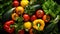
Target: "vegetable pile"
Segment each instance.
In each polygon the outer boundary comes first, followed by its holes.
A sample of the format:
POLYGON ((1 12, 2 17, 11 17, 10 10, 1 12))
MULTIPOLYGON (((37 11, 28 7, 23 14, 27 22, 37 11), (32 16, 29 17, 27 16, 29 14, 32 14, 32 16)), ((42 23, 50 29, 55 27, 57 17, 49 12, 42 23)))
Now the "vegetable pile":
MULTIPOLYGON (((14 1, 11 0, 8 2, 7 3, 5 2, 5 3, 3 3, 3 5, 2 4, 0 4, 1 6, 0 7, 1 11, 0 11, 0 20, 2 20, 4 23, 3 26, 2 25, 0 26, 2 30, 3 27, 4 31, 6 31, 8 34, 60 34, 58 31, 58 27, 57 26, 59 25, 57 24, 59 21, 60 20, 60 14, 59 13, 60 13, 60 5, 55 2, 54 0, 13 0, 14 1), (7 8, 6 9, 3 8, 6 6, 7 8), (9 4, 9 7, 8 7, 9 4), (6 4, 5 3, 6 3, 6 4), (7 12, 6 12, 7 11, 7 12), (4 19, 4 20, 3 20, 4 19)), ((2 2, 2 1, 1 2, 2 2)))

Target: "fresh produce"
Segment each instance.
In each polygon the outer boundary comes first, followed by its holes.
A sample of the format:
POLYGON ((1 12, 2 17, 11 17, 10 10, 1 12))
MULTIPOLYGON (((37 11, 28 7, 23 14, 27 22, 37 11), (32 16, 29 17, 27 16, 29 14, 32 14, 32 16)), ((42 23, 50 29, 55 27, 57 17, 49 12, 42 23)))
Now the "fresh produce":
POLYGON ((31 16, 31 21, 33 21, 37 19, 36 15, 32 15, 34 16, 31 16))
POLYGON ((20 15, 24 13, 24 8, 20 6, 17 6, 19 7, 15 7, 17 8, 15 9, 17 14, 20 15))
POLYGON ((17 20, 19 16, 17 15, 19 14, 13 13, 12 15, 12 19, 15 20, 17 20))
POLYGON ((19 30, 23 30, 24 28, 23 23, 24 25, 23 18, 22 16, 19 16, 18 20, 17 18, 17 23, 15 25, 15 33, 18 34, 19 32, 19 30))
POLYGON ((60 34, 59 30, 60 30, 58 27, 59 27, 60 15, 60 5, 58 4, 57 3, 55 0, 0 0, 0 32, 3 34, 2 32, 3 32, 6 34, 60 34), (5 33, 6 31, 7 33, 5 33), (14 8, 13 9, 13 7, 14 7, 14 8))
POLYGON ((52 31, 57 24, 59 20, 59 15, 57 15, 57 17, 50 23, 52 24, 50 24, 45 28, 44 33, 45 34, 47 34, 52 31))
POLYGON ((32 26, 31 22, 25 22, 24 25, 25 29, 30 29, 32 26))
POLYGON ((24 30, 19 30, 18 34, 24 34, 25 33, 24 30))
POLYGON ((15 1, 19 1, 17 0, 12 0, 15 1))
POLYGON ((25 9, 25 13, 30 14, 28 15, 33 15, 35 12, 37 10, 42 7, 41 6, 40 4, 35 4, 37 5, 28 5, 25 9))
POLYGON ((2 21, 3 16, 6 12, 12 8, 11 6, 12 0, 4 1, 6 0, 1 0, 0 3, 0 18, 2 21))
POLYGON ((23 17, 24 21, 29 21, 30 20, 30 16, 28 14, 24 14, 23 17))
POLYGON ((15 7, 19 6, 19 2, 18 1, 14 1, 13 4, 14 8, 15 7))
POLYGON ((45 24, 43 20, 41 19, 36 19, 38 20, 34 20, 33 23, 33 28, 37 30, 43 31, 45 24), (38 27, 37 25, 38 23, 38 27))
POLYGON ((42 4, 42 9, 44 10, 45 14, 47 14, 51 15, 52 18, 54 18, 58 15, 60 15, 60 5, 57 4, 57 3, 52 0, 47 0, 46 2, 42 4))
POLYGON ((2 18, 5 19, 2 21, 6 21, 11 19, 11 15, 13 11, 15 8, 12 8, 4 14, 2 18))
POLYGON ((14 22, 13 20, 9 20, 11 21, 7 21, 4 25, 4 28, 6 32, 11 33, 15 32, 14 31, 14 27, 10 28, 10 25, 15 23, 14 22))
POLYGON ((36 16, 39 18, 41 18, 45 15, 44 14, 43 10, 37 10, 36 12, 36 16))
POLYGON ((50 20, 50 16, 48 15, 44 15, 42 19, 46 22, 49 22, 50 20))
POLYGON ((33 29, 30 29, 29 32, 29 34, 34 34, 33 31, 33 29))
POLYGON ((26 7, 29 3, 29 1, 27 0, 23 0, 19 2, 22 2, 19 4, 23 7, 26 7))

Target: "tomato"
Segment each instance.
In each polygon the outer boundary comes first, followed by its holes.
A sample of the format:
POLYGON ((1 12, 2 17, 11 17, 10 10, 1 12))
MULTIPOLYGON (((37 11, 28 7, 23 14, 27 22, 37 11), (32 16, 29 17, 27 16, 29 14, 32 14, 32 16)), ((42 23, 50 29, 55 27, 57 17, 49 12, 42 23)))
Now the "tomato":
POLYGON ((24 21, 29 21, 30 20, 30 16, 27 14, 25 14, 23 15, 24 21))
POLYGON ((17 1, 19 0, 15 0, 13 1, 17 1))
POLYGON ((18 34, 24 34, 25 33, 24 30, 20 30, 19 29, 18 34))
POLYGON ((15 7, 19 6, 19 2, 17 1, 13 1, 13 6, 15 7))
POLYGON ((33 31, 33 29, 30 29, 29 32, 29 34, 34 34, 33 31))
POLYGON ((50 16, 48 15, 44 15, 42 19, 46 22, 49 22, 50 20, 50 16))
POLYGON ((41 18, 45 15, 44 14, 43 10, 37 10, 36 12, 36 16, 39 18, 41 18))
POLYGON ((12 19, 15 20, 19 17, 18 14, 14 13, 12 15, 12 19))
POLYGON ((36 15, 34 15, 31 17, 31 21, 33 21, 37 19, 36 15))
POLYGON ((20 6, 19 6, 17 7, 16 8, 16 13, 19 15, 24 13, 24 8, 20 6))
POLYGON ((10 25, 15 23, 13 22, 15 21, 11 20, 6 22, 5 21, 4 27, 5 31, 9 33, 13 33, 14 31, 14 27, 10 28, 10 25))

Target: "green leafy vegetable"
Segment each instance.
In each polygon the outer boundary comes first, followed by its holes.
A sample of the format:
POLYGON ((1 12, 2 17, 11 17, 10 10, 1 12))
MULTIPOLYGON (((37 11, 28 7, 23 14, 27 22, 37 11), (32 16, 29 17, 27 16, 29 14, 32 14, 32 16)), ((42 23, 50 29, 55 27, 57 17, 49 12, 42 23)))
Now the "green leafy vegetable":
POLYGON ((21 29, 23 29, 23 17, 21 16, 17 19, 17 23, 15 24, 16 28, 15 29, 15 33, 18 34, 18 31, 21 29))
POLYGON ((46 14, 50 14, 52 17, 53 18, 54 18, 58 15, 60 15, 59 12, 60 14, 60 5, 59 5, 55 2, 53 0, 50 0, 46 1, 46 2, 42 4, 42 8, 46 14))
POLYGON ((7 11, 12 8, 12 0, 0 0, 0 18, 2 18, 2 15, 7 11))

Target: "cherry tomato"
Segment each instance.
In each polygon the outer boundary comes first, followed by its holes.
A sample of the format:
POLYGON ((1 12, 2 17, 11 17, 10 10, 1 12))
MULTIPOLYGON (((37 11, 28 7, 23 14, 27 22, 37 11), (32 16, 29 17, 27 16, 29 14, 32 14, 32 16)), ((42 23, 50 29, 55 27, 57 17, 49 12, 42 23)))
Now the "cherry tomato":
POLYGON ((5 31, 9 33, 13 33, 14 31, 14 27, 10 28, 10 25, 15 23, 13 22, 15 21, 11 20, 6 22, 5 21, 4 27, 5 31))
POLYGON ((18 1, 14 1, 13 4, 14 8, 15 7, 19 6, 19 2, 18 1))
POLYGON ((45 15, 44 14, 43 10, 37 10, 36 12, 36 16, 39 18, 41 18, 45 15))
POLYGON ((19 17, 18 14, 14 13, 12 15, 12 19, 15 20, 19 17))
POLYGON ((24 34, 25 33, 24 30, 20 30, 19 29, 18 34, 24 34))
POLYGON ((24 21, 29 21, 30 20, 30 16, 27 14, 25 14, 23 15, 24 21))
POLYGON ((33 34, 33 29, 30 29, 29 32, 29 34, 33 34))
POLYGON ((50 20, 50 16, 48 15, 44 15, 42 19, 46 22, 49 22, 50 20))
POLYGON ((13 1, 17 1, 19 0, 15 0, 13 1))
POLYGON ((37 19, 36 15, 34 15, 31 17, 31 21, 33 21, 37 19))

